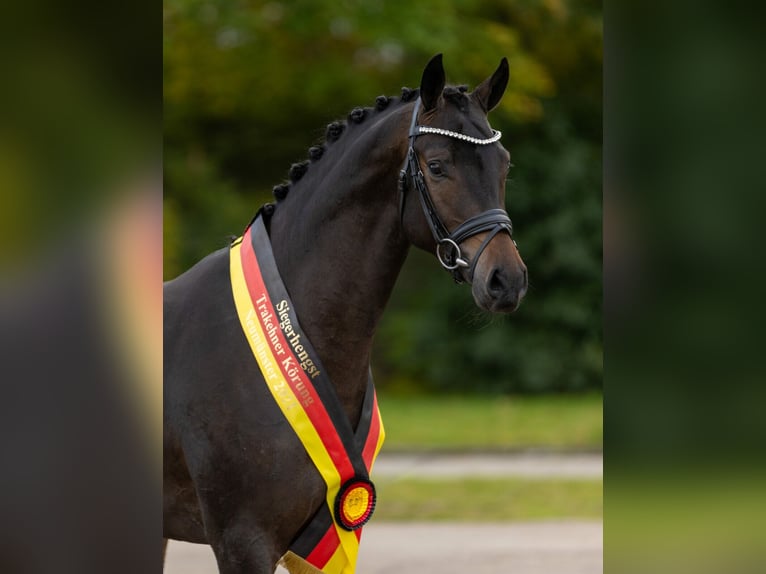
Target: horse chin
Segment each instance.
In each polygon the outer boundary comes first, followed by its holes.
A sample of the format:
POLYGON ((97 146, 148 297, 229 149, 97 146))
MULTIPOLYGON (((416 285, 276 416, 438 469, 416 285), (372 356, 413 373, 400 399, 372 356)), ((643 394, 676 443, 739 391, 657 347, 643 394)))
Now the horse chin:
POLYGON ((472 292, 475 304, 481 309, 491 313, 510 314, 518 309, 520 302, 520 298, 513 299, 499 298, 495 298, 488 293, 485 289, 477 288, 476 284, 473 285, 472 292))

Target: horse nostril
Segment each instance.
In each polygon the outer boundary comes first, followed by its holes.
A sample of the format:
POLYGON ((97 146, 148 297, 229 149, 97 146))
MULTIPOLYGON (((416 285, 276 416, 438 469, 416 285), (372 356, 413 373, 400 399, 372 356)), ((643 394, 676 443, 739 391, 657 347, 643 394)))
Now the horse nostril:
POLYGON ((492 294, 502 294, 507 288, 507 282, 503 274, 499 269, 495 269, 492 273, 488 282, 487 285, 488 292, 492 294))

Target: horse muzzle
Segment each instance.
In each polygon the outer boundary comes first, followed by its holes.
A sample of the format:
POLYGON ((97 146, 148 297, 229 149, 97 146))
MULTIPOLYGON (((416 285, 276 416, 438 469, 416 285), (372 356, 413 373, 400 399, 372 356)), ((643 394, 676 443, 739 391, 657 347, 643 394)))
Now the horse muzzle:
POLYGON ((477 305, 481 308, 494 313, 510 313, 516 310, 527 291, 528 283, 527 269, 514 246, 510 253, 505 249, 505 257, 499 258, 495 257, 495 252, 486 252, 477 266, 473 277, 472 288, 472 294, 477 305))

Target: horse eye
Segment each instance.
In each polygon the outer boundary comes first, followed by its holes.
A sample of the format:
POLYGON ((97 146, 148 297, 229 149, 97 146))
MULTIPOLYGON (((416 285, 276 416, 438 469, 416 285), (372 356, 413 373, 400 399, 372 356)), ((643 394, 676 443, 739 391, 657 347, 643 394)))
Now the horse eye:
POLYGON ((432 161, 428 163, 428 168, 432 175, 437 176, 443 175, 443 172, 441 162, 436 161, 432 161))

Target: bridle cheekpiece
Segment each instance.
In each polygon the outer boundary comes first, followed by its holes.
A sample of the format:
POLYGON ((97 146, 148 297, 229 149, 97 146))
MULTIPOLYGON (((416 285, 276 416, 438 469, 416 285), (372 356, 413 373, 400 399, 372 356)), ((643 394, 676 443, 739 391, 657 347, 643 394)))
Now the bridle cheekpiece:
POLYGON ((446 270, 451 271, 456 282, 462 282, 460 268, 468 268, 468 279, 472 281, 476 265, 485 248, 495 235, 504 230, 512 236, 512 223, 506 211, 498 208, 488 210, 466 220, 450 233, 439 217, 426 185, 424 175, 420 167, 414 147, 415 139, 418 135, 429 134, 441 135, 464 141, 476 145, 487 145, 498 141, 501 137, 501 132, 493 129, 493 134, 490 138, 482 139, 444 129, 418 125, 417 120, 421 102, 419 97, 415 102, 408 136, 409 146, 404 166, 400 172, 399 188, 400 192, 400 219, 403 218, 405 197, 409 182, 416 189, 431 232, 436 242, 436 254, 440 263, 446 270), (467 239, 482 232, 488 232, 470 264, 462 255, 460 244, 467 239))

